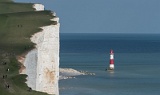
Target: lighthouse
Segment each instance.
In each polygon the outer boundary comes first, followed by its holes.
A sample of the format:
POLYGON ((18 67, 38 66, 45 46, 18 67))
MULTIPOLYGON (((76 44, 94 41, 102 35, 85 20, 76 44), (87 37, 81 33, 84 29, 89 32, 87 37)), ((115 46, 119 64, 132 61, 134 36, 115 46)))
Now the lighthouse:
POLYGON ((112 49, 110 51, 110 55, 109 68, 106 70, 114 70, 114 53, 112 49))

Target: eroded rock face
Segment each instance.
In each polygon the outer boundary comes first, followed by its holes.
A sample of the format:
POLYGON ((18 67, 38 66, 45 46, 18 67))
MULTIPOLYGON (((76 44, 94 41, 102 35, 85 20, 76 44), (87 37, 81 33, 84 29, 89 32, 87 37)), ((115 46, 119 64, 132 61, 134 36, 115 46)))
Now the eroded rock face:
POLYGON ((24 63, 25 68, 23 73, 28 75, 27 80, 26 82, 28 86, 32 88, 34 90, 36 90, 36 82, 37 68, 37 49, 34 49, 30 51, 26 56, 24 63))
MULTIPOLYGON (((59 28, 60 26, 58 17, 56 17, 50 20, 58 22, 57 23, 56 25, 52 25, 41 27, 42 29, 43 30, 37 33, 36 33, 30 38, 32 42, 36 44, 35 49, 31 50, 25 57, 26 58, 19 57, 19 62, 23 63, 24 67, 21 71, 20 73, 22 74, 26 74, 28 75, 26 84, 34 90, 42 92, 45 92, 49 94, 59 95, 58 81, 59 79, 59 28)), ((37 11, 44 10, 44 6, 40 4, 34 4, 34 6, 37 11)), ((55 16, 55 13, 53 13, 53 16, 55 16)))
POLYGON ((33 36, 31 39, 32 42, 36 43, 37 55, 37 69, 36 86, 36 90, 39 91, 46 92, 50 94, 54 94, 58 93, 58 88, 59 72, 59 24, 55 25, 53 25, 42 27, 43 31, 38 33, 34 35, 33 36), (56 88, 57 90, 55 90, 56 88))

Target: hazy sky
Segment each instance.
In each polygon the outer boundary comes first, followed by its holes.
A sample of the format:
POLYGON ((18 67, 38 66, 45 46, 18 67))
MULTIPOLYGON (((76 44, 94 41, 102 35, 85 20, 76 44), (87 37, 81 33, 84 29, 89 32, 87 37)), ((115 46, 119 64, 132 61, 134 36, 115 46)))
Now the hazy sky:
POLYGON ((58 17, 60 18, 61 27, 60 29, 61 33, 85 33, 115 33, 160 33, 160 0, 14 0, 17 1, 34 2, 39 3, 37 2, 44 4, 46 9, 49 9, 56 12, 58 17))

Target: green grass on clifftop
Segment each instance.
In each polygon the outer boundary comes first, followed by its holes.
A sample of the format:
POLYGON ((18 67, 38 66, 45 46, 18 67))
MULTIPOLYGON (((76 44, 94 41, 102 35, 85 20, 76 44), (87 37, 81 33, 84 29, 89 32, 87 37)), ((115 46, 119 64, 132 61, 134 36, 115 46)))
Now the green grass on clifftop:
POLYGON ((41 11, 37 12, 33 11, 32 4, 27 4, 13 3, 9 1, 11 0, 0 0, 0 95, 47 95, 47 94, 34 91, 28 91, 29 88, 27 86, 25 82, 27 76, 25 75, 21 75, 20 76, 19 71, 21 64, 17 61, 16 56, 17 56, 30 50, 34 48, 34 44, 30 41, 30 37, 35 33, 41 31, 40 27, 56 23, 52 21, 49 20, 53 17, 50 11, 41 11), (9 88, 6 87, 7 84, 9 84, 9 88), (9 72, 5 70, 9 68, 9 72), (8 2, 10 3, 4 3, 4 1, 8 2))
POLYGON ((2 2, 14 2, 11 0, 0 0, 0 4, 2 2))
POLYGON ((4 13, 8 13, 19 12, 29 11, 33 11, 36 9, 32 8, 33 4, 29 3, 29 4, 22 3, 18 3, 6 2, 0 2, 0 14, 4 13))
POLYGON ((41 29, 37 27, 40 27, 52 24, 53 22, 50 21, 51 18, 53 18, 50 11, 43 11, 39 12, 24 12, 16 13, 4 14, 0 15, 0 45, 4 47, 0 47, 0 49, 4 49, 3 48, 8 51, 12 47, 14 49, 14 53, 17 54, 23 53, 21 52, 24 51, 24 49, 32 48, 33 46, 33 45, 30 41, 30 37, 35 33, 41 30, 41 29))

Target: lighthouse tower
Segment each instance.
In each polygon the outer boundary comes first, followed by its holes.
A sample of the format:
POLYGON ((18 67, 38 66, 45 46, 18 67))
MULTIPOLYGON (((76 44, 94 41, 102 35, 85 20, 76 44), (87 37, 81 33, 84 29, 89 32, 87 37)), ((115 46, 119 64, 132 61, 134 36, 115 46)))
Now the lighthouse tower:
POLYGON ((114 70, 114 54, 112 48, 110 51, 110 61, 109 66, 109 70, 114 70))

